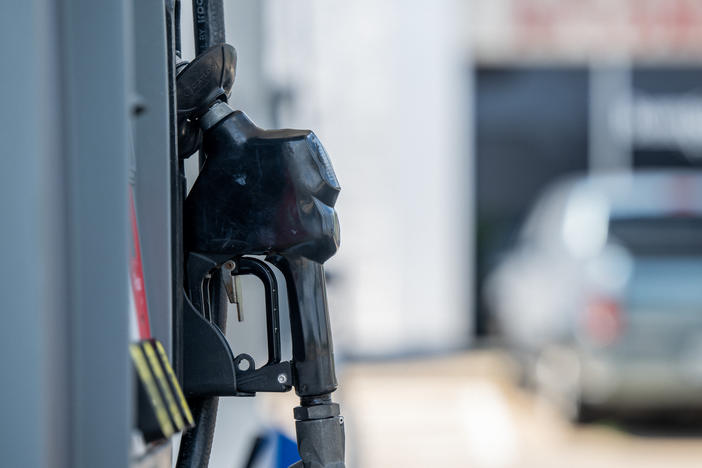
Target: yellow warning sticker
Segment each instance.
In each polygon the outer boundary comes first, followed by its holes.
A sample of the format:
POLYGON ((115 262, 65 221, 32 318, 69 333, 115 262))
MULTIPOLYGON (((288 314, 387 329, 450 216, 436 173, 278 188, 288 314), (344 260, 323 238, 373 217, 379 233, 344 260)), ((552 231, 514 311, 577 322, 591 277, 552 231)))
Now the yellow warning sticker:
POLYGON ((141 380, 144 384, 163 434, 167 438, 174 434, 174 429, 165 406, 159 392, 148 364, 141 349, 138 345, 133 344, 128 347, 139 376, 141 380))
POLYGON ((172 386, 180 403, 180 406, 185 416, 189 426, 194 426, 194 420, 187 402, 173 370, 170 364, 164 348, 162 344, 159 341, 155 340, 155 345, 161 359, 164 364, 164 368, 170 380, 172 386))
POLYGON ((178 430, 182 430, 185 426, 184 422, 169 385, 167 381, 160 362, 150 342, 144 341, 142 346, 153 371, 160 388, 165 398, 172 418, 178 430))

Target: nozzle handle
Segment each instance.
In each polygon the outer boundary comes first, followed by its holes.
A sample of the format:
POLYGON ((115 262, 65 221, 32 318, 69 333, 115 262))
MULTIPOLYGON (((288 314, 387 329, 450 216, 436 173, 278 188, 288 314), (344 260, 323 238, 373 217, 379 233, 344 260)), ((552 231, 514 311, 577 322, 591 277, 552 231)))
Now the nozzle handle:
POLYGON ((334 391, 337 387, 335 371, 333 345, 327 303, 324 270, 323 265, 301 256, 282 254, 267 257, 283 274, 286 280, 288 294, 293 360, 293 382, 297 394, 302 397, 325 395, 334 391))

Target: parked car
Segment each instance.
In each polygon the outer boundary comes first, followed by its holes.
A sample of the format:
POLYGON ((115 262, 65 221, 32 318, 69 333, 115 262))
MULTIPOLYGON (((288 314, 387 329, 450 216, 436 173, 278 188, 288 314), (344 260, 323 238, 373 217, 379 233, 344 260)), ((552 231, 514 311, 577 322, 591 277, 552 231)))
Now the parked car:
POLYGON ((575 178, 559 183, 544 194, 534 207, 523 228, 518 243, 487 280, 485 293, 504 338, 524 364, 528 380, 575 419, 584 421, 601 414, 685 410, 702 410, 702 172, 630 172, 575 178))

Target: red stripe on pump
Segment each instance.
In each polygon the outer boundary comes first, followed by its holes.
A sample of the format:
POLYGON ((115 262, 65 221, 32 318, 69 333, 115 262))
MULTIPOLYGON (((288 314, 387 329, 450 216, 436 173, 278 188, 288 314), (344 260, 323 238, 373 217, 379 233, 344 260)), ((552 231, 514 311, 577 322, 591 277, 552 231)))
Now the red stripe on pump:
POLYGON ((136 315, 140 338, 146 339, 151 337, 148 309, 145 288, 139 236, 135 205, 133 193, 131 186, 129 191, 130 205, 130 213, 133 242, 133 247, 130 258, 130 279, 136 310, 136 315))

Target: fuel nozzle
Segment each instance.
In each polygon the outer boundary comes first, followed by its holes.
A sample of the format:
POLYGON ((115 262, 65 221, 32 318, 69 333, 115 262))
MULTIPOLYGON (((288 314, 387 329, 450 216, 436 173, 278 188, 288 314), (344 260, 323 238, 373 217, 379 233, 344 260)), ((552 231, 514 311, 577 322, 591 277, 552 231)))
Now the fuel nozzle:
POLYGON ((334 206, 339 190, 339 185, 327 155, 316 136, 310 131, 288 130, 269 131, 258 128, 241 112, 225 108, 226 104, 220 102, 201 118, 204 131, 202 149, 208 158, 185 203, 185 244, 188 251, 234 255, 262 255, 283 273, 287 286, 293 351, 293 385, 302 402, 294 411, 299 450, 304 468, 344 467, 344 432, 338 404, 331 402, 331 394, 337 387, 331 331, 327 304, 323 263, 336 252, 339 244, 339 225, 334 206))
MULTIPOLYGON (((221 84, 223 79, 213 79, 204 66, 193 62, 183 70, 191 87, 199 86, 200 100, 192 99, 193 105, 182 115, 185 120, 196 123, 202 138, 200 149, 207 159, 184 204, 184 245, 190 257, 214 259, 211 268, 219 261, 261 254, 283 273, 287 286, 293 357, 290 364, 293 385, 300 398, 300 405, 294 409, 299 451, 302 460, 294 467, 317 468, 344 468, 344 427, 338 404, 332 402, 331 395, 337 388, 332 340, 327 303, 323 263, 337 251, 339 244, 339 222, 334 207, 340 188, 327 153, 313 132, 306 130, 264 130, 253 124, 243 112, 234 110, 225 102, 228 91, 221 84)), ((216 50, 208 59, 206 53, 196 58, 213 70, 224 70, 220 62, 231 55, 216 50)))

